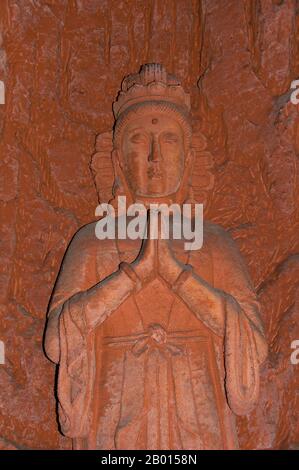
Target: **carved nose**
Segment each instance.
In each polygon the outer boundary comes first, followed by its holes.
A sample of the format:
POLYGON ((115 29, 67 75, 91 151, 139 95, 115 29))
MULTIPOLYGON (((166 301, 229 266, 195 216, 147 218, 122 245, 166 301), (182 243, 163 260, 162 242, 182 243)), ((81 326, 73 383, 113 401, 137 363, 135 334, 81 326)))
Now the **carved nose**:
POLYGON ((152 142, 152 143, 148 160, 152 162, 158 162, 160 159, 160 151, 158 142, 154 139, 152 142))

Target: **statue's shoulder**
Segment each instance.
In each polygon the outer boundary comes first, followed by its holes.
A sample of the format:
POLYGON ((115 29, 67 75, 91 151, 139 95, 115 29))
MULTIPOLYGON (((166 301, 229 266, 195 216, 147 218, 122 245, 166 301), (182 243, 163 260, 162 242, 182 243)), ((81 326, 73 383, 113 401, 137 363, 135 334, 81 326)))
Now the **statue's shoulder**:
POLYGON ((219 225, 215 223, 208 221, 204 221, 203 228, 203 247, 206 243, 210 249, 219 250, 219 249, 223 250, 224 249, 228 250, 232 249, 235 245, 235 243, 230 234, 226 229, 219 225))
POLYGON ((74 235, 69 245, 69 250, 72 251, 88 252, 92 251, 97 250, 97 252, 102 250, 107 251, 115 251, 115 244, 114 240, 107 239, 101 240, 97 238, 96 233, 96 227, 97 221, 94 221, 81 227, 74 235))
POLYGON ((204 226, 203 245, 204 246, 206 242, 206 245, 213 256, 215 260, 221 260, 222 263, 228 263, 231 265, 237 265, 244 270, 246 270, 246 264, 243 258, 240 250, 238 245, 231 235, 226 229, 219 225, 211 222, 207 222, 204 226))

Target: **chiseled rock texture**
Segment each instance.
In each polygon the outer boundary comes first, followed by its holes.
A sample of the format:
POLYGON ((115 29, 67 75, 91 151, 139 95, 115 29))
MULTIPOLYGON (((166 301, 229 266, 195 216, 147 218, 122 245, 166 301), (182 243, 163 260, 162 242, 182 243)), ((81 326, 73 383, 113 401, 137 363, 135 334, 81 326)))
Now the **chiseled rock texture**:
POLYGON ((299 338, 299 303, 297 282, 299 277, 298 156, 299 148, 298 107, 290 102, 290 83, 299 77, 298 22, 296 0, 49 0, 2 0, 0 7, 0 78, 6 85, 6 104, 0 106, 1 157, 0 166, 1 231, 0 236, 0 338, 6 345, 6 363, 0 366, 0 449, 70 449, 70 441, 59 433, 56 419, 54 389, 55 369, 45 357, 41 346, 48 301, 66 246, 77 229, 94 218, 94 211, 98 202, 97 179, 91 172, 90 165, 97 135, 111 131, 113 119, 111 106, 123 77, 147 62, 162 62, 168 70, 181 78, 183 85, 192 95, 194 125, 206 139, 207 156, 213 155, 214 185, 211 189, 205 217, 229 229, 246 259, 263 307, 263 318, 270 347, 269 359, 263 368, 260 402, 251 414, 238 420, 240 446, 244 449, 299 448, 299 367, 290 363, 291 342, 299 338))

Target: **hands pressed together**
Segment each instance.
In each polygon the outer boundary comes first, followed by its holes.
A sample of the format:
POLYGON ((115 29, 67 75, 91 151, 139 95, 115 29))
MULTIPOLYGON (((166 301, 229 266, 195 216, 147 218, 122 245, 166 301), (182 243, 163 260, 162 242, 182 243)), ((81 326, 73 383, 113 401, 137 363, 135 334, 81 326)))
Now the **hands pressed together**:
POLYGON ((157 277, 161 277, 171 288, 184 272, 190 272, 191 266, 179 262, 173 253, 170 244, 170 240, 165 238, 167 233, 165 217, 160 211, 157 216, 158 217, 153 219, 158 221, 157 226, 151 227, 153 222, 149 212, 148 214, 147 231, 147 238, 144 239, 139 255, 132 263, 121 263, 120 268, 135 281, 137 291, 157 277), (155 238, 148 235, 155 233, 155 238))

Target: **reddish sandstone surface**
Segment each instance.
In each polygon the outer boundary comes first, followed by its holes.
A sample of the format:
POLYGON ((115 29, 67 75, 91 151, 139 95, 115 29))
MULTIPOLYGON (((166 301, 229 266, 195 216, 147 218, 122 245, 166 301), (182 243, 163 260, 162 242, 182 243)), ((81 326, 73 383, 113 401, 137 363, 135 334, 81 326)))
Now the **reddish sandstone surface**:
POLYGON ((6 105, 0 105, 1 157, 0 167, 1 231, 0 273, 1 319, 0 339, 6 344, 6 364, 0 366, 1 399, 0 406, 0 449, 69 449, 71 441, 59 434, 55 413, 54 380, 55 369, 45 357, 41 346, 47 306, 64 252, 72 236, 79 227, 94 219, 94 211, 98 201, 96 179, 89 168, 97 134, 110 133, 113 119, 111 106, 123 77, 147 62, 162 62, 169 71, 177 75, 191 95, 193 122, 205 137, 209 154, 213 155, 214 182, 205 216, 228 229, 239 246, 247 262, 259 296, 270 349, 269 358, 262 371, 262 386, 259 404, 251 414, 237 420, 241 448, 295 448, 299 446, 299 367, 290 363, 291 342, 299 337, 297 278, 299 274, 298 201, 298 107, 290 103, 290 83, 299 77, 298 24, 295 0, 278 1, 192 0, 139 1, 53 0, 35 2, 28 0, 4 0, 0 6, 0 78, 6 85, 6 105))

